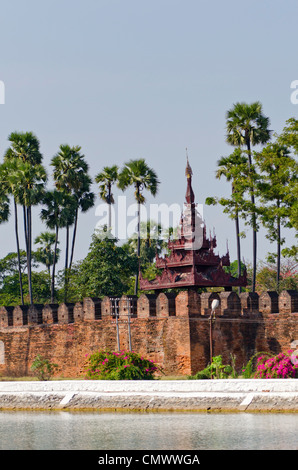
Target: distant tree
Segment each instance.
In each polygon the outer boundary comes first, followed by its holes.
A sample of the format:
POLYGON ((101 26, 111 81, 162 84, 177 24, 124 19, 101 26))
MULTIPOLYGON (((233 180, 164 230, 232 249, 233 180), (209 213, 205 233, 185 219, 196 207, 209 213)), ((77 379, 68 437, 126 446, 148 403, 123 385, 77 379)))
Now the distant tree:
MULTIPOLYGON (((157 194, 159 183, 156 172, 148 166, 144 159, 140 159, 138 160, 131 160, 127 163, 126 163, 118 176, 118 185, 121 190, 125 191, 128 187, 133 186, 135 190, 135 197, 138 207, 138 224, 137 231, 138 233, 137 250, 138 263, 140 268, 140 240, 141 236, 140 231, 140 206, 146 202, 143 193, 144 188, 154 196, 157 194)), ((134 293, 137 294, 138 290, 138 284, 139 270, 138 268, 135 279, 135 286, 134 293)))
POLYGON ((276 257, 277 261, 277 278, 276 283, 279 287, 281 255, 281 247, 285 240, 281 235, 281 225, 288 226, 290 219, 293 205, 297 202, 293 193, 298 184, 298 164, 290 155, 288 148, 277 143, 270 143, 260 152, 255 154, 256 165, 261 175, 261 179, 257 185, 257 189, 260 200, 260 206, 259 211, 261 219, 268 232, 267 238, 271 241, 276 241, 277 245, 276 257))
MULTIPOLYGON (((58 153, 52 158, 51 165, 54 168, 53 173, 56 189, 73 197, 76 203, 75 214, 71 223, 66 225, 66 238, 65 261, 65 281, 67 285, 67 277, 73 261, 79 209, 85 212, 93 206, 95 197, 94 193, 90 191, 92 181, 88 173, 89 167, 84 156, 81 152, 81 146, 60 145, 58 153), (69 263, 69 230, 71 225, 74 225, 72 244, 69 263)), ((67 288, 65 294, 67 299, 67 288)))
MULTIPOLYGON (((21 249, 19 253, 11 252, 7 254, 4 258, 0 259, 0 287, 4 284, 5 278, 14 275, 18 272, 20 266, 21 274, 25 272, 27 265, 26 251, 21 249)), ((22 293, 19 292, 20 298, 22 293)))
MULTIPOLYGON (((228 213, 230 218, 232 218, 235 222, 238 269, 238 278, 241 274, 241 250, 240 239, 242 235, 239 226, 239 214, 243 207, 243 197, 246 187, 243 183, 243 170, 245 170, 247 166, 247 158, 243 153, 240 148, 236 148, 234 152, 227 157, 221 157, 217 163, 218 167, 216 173, 216 178, 220 179, 223 175, 229 183, 231 181, 232 189, 232 193, 230 198, 220 198, 208 197, 205 201, 207 205, 213 205, 218 203, 224 207, 224 212, 228 213)), ((241 292, 241 287, 239 287, 239 292, 241 292)))
MULTIPOLYGON (((56 237, 54 232, 47 232, 42 232, 42 233, 36 237, 34 242, 36 245, 40 245, 35 252, 35 259, 39 262, 45 265, 50 276, 50 269, 54 262, 54 255, 55 257, 54 249, 56 237)), ((58 261, 59 257, 60 250, 56 247, 56 258, 55 263, 58 261)))
POLYGON ((45 223, 48 228, 55 231, 55 240, 53 262, 51 282, 51 301, 53 304, 55 297, 55 280, 58 244, 59 230, 73 224, 75 215, 76 203, 73 197, 66 193, 57 190, 47 191, 44 197, 43 202, 44 207, 41 211, 41 218, 45 223))
POLYGON ((279 282, 277 284, 277 278, 276 263, 264 262, 260 263, 258 268, 256 280, 257 280, 257 289, 258 293, 269 291, 273 291, 280 292, 285 289, 288 290, 298 290, 298 263, 290 259, 282 259, 281 261, 279 282))
MULTIPOLYGON (((140 232, 141 236, 140 247, 140 266, 142 270, 150 266, 154 261, 156 254, 160 254, 166 248, 166 244, 163 238, 163 230, 161 225, 151 219, 146 222, 140 222, 140 232)), ((127 241, 124 245, 131 254, 137 255, 138 234, 133 234, 127 241)))
POLYGON ((109 166, 104 167, 102 171, 96 175, 95 180, 99 185, 99 195, 102 200, 106 202, 109 206, 108 229, 111 230, 112 223, 111 210, 111 206, 115 203, 112 191, 113 184, 117 183, 118 179, 118 170, 119 170, 117 165, 112 165, 114 166, 108 167, 109 166))
MULTIPOLYGON (((0 259, 0 305, 20 305, 21 301, 19 286, 19 274, 18 276, 19 264, 18 255, 15 251, 7 254, 4 258, 0 259)), ((43 272, 36 272, 32 270, 32 277, 33 299, 34 303, 39 303, 48 302, 50 295, 50 282, 47 273, 43 272)), ((26 272, 27 266, 27 255, 25 250, 20 250, 20 258, 22 275, 25 281, 23 294, 24 304, 30 302, 28 286, 28 277, 26 272)), ((39 265, 35 258, 35 253, 32 251, 32 267, 35 268, 39 265)))
MULTIPOLYGON (((269 128, 270 123, 269 118, 264 115, 262 110, 262 106, 260 102, 255 102, 251 104, 237 102, 231 109, 227 111, 226 118, 227 138, 227 142, 231 145, 238 147, 245 147, 248 158, 248 167, 249 173, 253 173, 252 156, 252 147, 256 145, 267 143, 270 139, 271 135, 269 128)), ((257 220, 255 206, 255 195, 254 186, 250 187, 251 207, 251 223, 253 231, 253 276, 252 291, 255 292, 255 281, 257 265, 257 220)), ((251 174, 250 182, 255 181, 251 174)))
POLYGON ((94 232, 87 256, 81 261, 75 265, 69 279, 69 291, 73 301, 78 300, 84 297, 102 297, 108 294, 113 296, 120 296, 129 290, 131 283, 131 279, 135 272, 137 265, 137 257, 128 252, 126 248, 117 244, 117 239, 106 236, 107 226, 101 230, 94 232))
MULTIPOLYGON (((286 121, 286 124, 281 133, 281 134, 277 136, 277 142, 282 145, 284 145, 289 148, 291 152, 293 157, 297 159, 298 151, 298 119, 294 118, 291 118, 286 121)), ((293 197, 294 201, 291 208, 291 213, 289 219, 289 226, 296 230, 296 238, 298 238, 298 184, 296 183, 293 188, 293 197)), ((285 256, 298 258, 298 249, 297 244, 290 248, 286 248, 282 250, 282 254, 285 256)))

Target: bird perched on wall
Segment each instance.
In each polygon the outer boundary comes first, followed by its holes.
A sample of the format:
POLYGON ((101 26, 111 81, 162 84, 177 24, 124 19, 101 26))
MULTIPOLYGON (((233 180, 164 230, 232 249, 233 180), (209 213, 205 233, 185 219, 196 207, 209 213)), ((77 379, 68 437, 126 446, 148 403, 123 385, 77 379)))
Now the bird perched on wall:
POLYGON ((215 313, 216 308, 220 307, 219 306, 219 301, 218 299, 214 299, 211 304, 211 314, 215 313))

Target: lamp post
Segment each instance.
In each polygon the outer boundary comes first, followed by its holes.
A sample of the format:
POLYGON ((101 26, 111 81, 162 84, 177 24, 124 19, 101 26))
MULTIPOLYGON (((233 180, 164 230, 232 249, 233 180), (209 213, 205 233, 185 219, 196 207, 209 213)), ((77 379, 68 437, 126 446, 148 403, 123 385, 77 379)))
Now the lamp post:
POLYGON ((213 336, 212 325, 212 321, 215 321, 215 309, 218 308, 219 304, 219 300, 218 299, 214 299, 212 302, 211 307, 211 312, 209 320, 210 324, 210 330, 209 334, 210 342, 210 375, 211 379, 213 379, 212 370, 211 363, 212 365, 213 347, 213 336))
POLYGON ((118 351, 120 351, 120 345, 119 328, 119 324, 118 320, 119 314, 119 298, 115 298, 113 299, 114 305, 114 312, 112 310, 112 314, 113 316, 113 312, 115 316, 116 325, 117 339, 117 343, 118 351))
POLYGON ((129 349, 130 353, 132 351, 131 338, 131 329, 130 324, 131 312, 131 308, 130 301, 133 299, 128 298, 127 300, 127 304, 128 322, 128 333, 129 345, 129 349))

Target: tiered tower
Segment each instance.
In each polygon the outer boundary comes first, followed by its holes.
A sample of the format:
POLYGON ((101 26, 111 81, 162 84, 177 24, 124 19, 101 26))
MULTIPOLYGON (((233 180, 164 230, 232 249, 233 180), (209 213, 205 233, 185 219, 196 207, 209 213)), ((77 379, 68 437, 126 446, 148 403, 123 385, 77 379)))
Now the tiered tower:
POLYGON ((192 187, 192 171, 187 157, 186 175, 187 183, 185 208, 181 217, 180 226, 178 233, 178 239, 168 241, 168 245, 169 255, 162 257, 156 255, 156 267, 162 270, 162 274, 150 281, 143 278, 141 272, 139 277, 140 283, 140 289, 146 291, 150 290, 159 291, 163 289, 178 288, 223 287, 227 290, 232 290, 233 286, 247 286, 247 276, 246 271, 238 278, 233 277, 223 269, 230 264, 229 250, 222 258, 214 253, 216 246, 216 235, 206 238, 206 226, 196 207, 195 196, 192 187))

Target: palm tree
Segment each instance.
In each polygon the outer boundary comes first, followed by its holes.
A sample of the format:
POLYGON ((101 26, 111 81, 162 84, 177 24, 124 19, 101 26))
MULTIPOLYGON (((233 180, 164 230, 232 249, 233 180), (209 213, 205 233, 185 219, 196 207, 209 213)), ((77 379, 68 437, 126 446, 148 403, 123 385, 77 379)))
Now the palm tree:
POLYGON ((114 165, 110 167, 104 167, 102 171, 96 175, 95 180, 99 185, 99 191, 100 189, 99 195, 102 200, 106 202, 109 206, 109 210, 108 229, 111 230, 112 221, 111 218, 111 205, 115 203, 113 196, 112 189, 112 185, 117 182, 118 178, 118 165, 114 165))
MULTIPOLYGON (((55 233, 45 231, 47 232, 43 232, 35 238, 34 244, 41 246, 35 251, 35 259, 45 265, 50 277, 50 268, 54 262, 54 251, 52 247, 55 245, 56 239, 55 233)), ((56 247, 56 262, 58 261, 59 257, 60 250, 56 247)))
MULTIPOLYGON (((237 148, 230 156, 226 157, 222 157, 217 161, 218 168, 216 174, 216 178, 219 179, 224 176, 228 182, 232 182, 232 197, 234 201, 234 211, 232 212, 232 216, 235 220, 236 236, 237 253, 238 273, 239 278, 241 274, 241 252, 240 241, 239 218, 239 201, 238 199, 242 197, 241 191, 237 188, 237 181, 241 174, 241 167, 247 164, 247 159, 242 153, 240 148, 237 148)), ((241 292, 241 287, 239 287, 239 292, 241 292)))
POLYGON ((91 178, 86 174, 80 176, 80 181, 81 185, 79 189, 73 190, 73 196, 76 202, 75 217, 74 222, 74 226, 71 252, 69 265, 68 269, 71 270, 73 260, 75 244, 77 228, 78 221, 79 209, 83 213, 87 212, 90 208, 94 206, 95 200, 95 194, 90 190, 92 182, 91 178))
POLYGON ((41 218, 46 224, 47 228, 55 230, 55 238, 52 273, 51 284, 51 302, 53 303, 55 299, 55 270, 58 257, 58 243, 59 229, 64 228, 70 225, 74 222, 74 218, 76 203, 73 197, 64 192, 56 190, 53 190, 48 192, 44 195, 43 202, 44 207, 41 211, 41 218))
POLYGON ((32 281, 31 271, 32 263, 32 206, 39 203, 44 190, 44 186, 47 179, 46 171, 41 164, 42 160, 42 155, 40 152, 40 145, 36 136, 31 132, 14 132, 9 135, 8 139, 10 143, 10 147, 5 154, 4 161, 14 161, 13 165, 15 165, 14 174, 17 195, 16 201, 23 206, 24 230, 26 247, 27 259, 28 282, 30 303, 33 304, 32 281))
POLYGON ((92 181, 88 174, 89 167, 84 156, 80 153, 81 147, 77 146, 71 147, 66 144, 59 146, 59 151, 53 158, 51 164, 54 168, 53 175, 57 190, 65 192, 70 195, 74 196, 77 204, 75 211, 75 217, 71 225, 75 223, 73 234, 71 255, 70 259, 70 263, 68 266, 69 250, 69 231, 70 225, 66 225, 66 242, 65 265, 65 273, 70 268, 72 263, 75 243, 78 217, 78 210, 81 209, 84 213, 94 205, 95 196, 90 190, 92 181))
POLYGON ((27 260, 28 282, 30 303, 33 304, 32 279, 32 272, 31 274, 32 266, 32 206, 39 204, 41 202, 45 189, 45 183, 47 179, 47 175, 43 166, 39 164, 33 165, 27 162, 18 162, 18 168, 16 174, 19 185, 19 190, 18 199, 23 206, 24 212, 24 223, 26 246, 27 260))
POLYGON ((8 136, 8 140, 10 143, 10 148, 6 151, 5 159, 13 156, 20 160, 24 162, 28 162, 34 165, 42 163, 42 155, 39 150, 40 146, 39 140, 37 138, 32 132, 13 132, 8 136))
MULTIPOLYGON (((264 116, 261 103, 257 101, 251 104, 237 102, 231 109, 227 111, 226 117, 227 141, 230 145, 241 147, 245 146, 247 151, 249 168, 249 172, 253 173, 252 162, 252 146, 264 144, 270 140, 271 134, 272 131, 268 129, 270 122, 268 117, 264 116)), ((255 292, 256 278, 257 243, 257 227, 255 205, 254 187, 250 188, 252 219, 251 217, 253 232, 253 276, 252 291, 255 292)))
POLYGON ((14 209, 14 222, 16 242, 17 247, 18 267, 19 278, 20 292, 21 304, 24 305, 23 287, 22 278, 22 270, 21 263, 20 248, 18 228, 18 220, 17 199, 18 183, 16 179, 14 174, 16 167, 14 163, 13 158, 11 161, 7 161, 1 165, 0 173, 1 183, 1 188, 5 189, 5 194, 12 195, 13 199, 14 209))
MULTIPOLYGON (((136 160, 131 160, 127 163, 124 166, 118 177, 118 185, 120 189, 124 191, 126 189, 130 186, 134 187, 135 191, 134 195, 138 206, 138 225, 137 230, 138 234, 137 253, 139 265, 140 267, 140 205, 145 203, 145 198, 142 193, 144 189, 148 190, 154 197, 157 193, 159 182, 156 172, 148 166, 144 159, 140 159, 136 160)), ((138 287, 139 270, 136 274, 134 294, 137 295, 138 287)))

